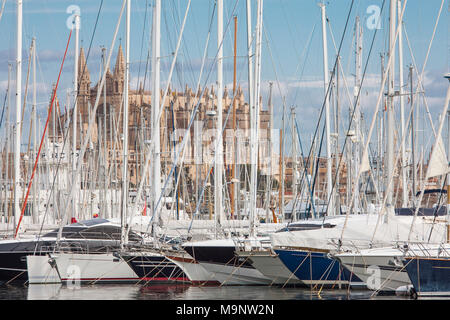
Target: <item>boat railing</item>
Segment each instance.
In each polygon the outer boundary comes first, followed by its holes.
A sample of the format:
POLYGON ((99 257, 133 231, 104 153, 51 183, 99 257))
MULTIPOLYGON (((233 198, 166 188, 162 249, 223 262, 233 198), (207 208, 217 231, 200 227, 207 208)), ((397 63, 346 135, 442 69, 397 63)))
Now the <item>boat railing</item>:
POLYGON ((235 241, 236 249, 236 251, 269 251, 272 247, 270 239, 262 239, 258 240, 252 239, 239 239, 235 241))
POLYGON ((450 257, 450 245, 443 243, 435 243, 413 242, 409 242, 407 243, 397 243, 397 247, 403 251, 405 255, 409 257, 450 257))

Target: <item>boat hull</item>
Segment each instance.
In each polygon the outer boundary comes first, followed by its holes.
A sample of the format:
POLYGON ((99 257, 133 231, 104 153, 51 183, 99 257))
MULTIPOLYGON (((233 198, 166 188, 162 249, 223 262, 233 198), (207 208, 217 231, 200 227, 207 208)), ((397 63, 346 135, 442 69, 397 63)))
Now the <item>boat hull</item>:
POLYGON ((342 285, 361 286, 363 285, 362 281, 354 275, 352 274, 335 259, 330 258, 327 252, 300 250, 274 249, 283 263, 297 278, 305 284, 310 286, 317 285, 329 287, 333 287, 342 285))
POLYGON ((450 258, 440 258, 418 257, 405 257, 403 261, 404 264, 414 288, 418 295, 423 296, 450 296, 450 258))
POLYGON ((183 270, 163 255, 151 252, 152 253, 126 254, 121 254, 122 259, 128 263, 132 270, 136 273, 140 280, 140 282, 145 282, 146 284, 159 283, 190 283, 190 280, 183 270))
POLYGON ((345 254, 337 255, 336 257, 343 266, 350 272, 354 274, 365 283, 368 289, 380 292, 394 292, 403 287, 410 287, 412 284, 401 260, 401 254, 399 251, 397 255, 375 255, 345 254))
POLYGON ((56 254, 50 254, 51 258, 55 260, 56 266, 58 270, 61 280, 66 283, 71 283, 77 281, 84 283, 135 283, 139 281, 139 278, 136 274, 126 262, 112 253, 88 254, 60 253, 56 254))
POLYGON ((215 279, 213 275, 206 270, 203 266, 190 256, 186 253, 174 254, 175 253, 166 254, 166 258, 176 264, 187 276, 191 282, 195 285, 218 285, 221 283, 215 279))
POLYGON ((61 284, 61 279, 53 259, 46 255, 39 256, 35 255, 29 255, 26 257, 27 261, 28 283, 31 284, 61 284))
POLYGON ((194 245, 192 246, 183 246, 183 248, 190 256, 194 257, 201 265, 207 271, 222 285, 269 285, 272 281, 252 266, 249 260, 244 257, 242 258, 235 254, 235 246, 208 246, 194 245))
POLYGON ((242 258, 248 258, 253 267, 255 268, 268 278, 271 279, 271 284, 276 285, 299 285, 303 284, 282 262, 277 255, 269 251, 242 251, 237 254, 242 258))

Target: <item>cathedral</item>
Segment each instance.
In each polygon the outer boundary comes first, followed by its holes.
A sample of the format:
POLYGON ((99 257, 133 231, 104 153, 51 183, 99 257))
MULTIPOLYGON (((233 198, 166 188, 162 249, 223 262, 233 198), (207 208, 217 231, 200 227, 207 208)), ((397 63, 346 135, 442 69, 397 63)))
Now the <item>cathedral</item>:
MULTIPOLYGON (((191 180, 204 178, 214 156, 215 116, 218 98, 213 87, 195 92, 186 86, 184 91, 170 90, 165 100, 160 126, 162 177, 166 176, 170 170, 177 149, 185 135, 189 134, 183 154, 183 168, 191 180), (197 106, 198 108, 189 131, 188 130, 193 111, 197 106)), ((91 132, 90 151, 97 152, 97 156, 110 166, 115 163, 118 168, 113 174, 120 181, 121 173, 123 125, 123 98, 125 71, 125 62, 122 46, 119 47, 113 72, 107 69, 105 85, 100 95, 94 126, 91 132)), ((141 83, 138 90, 129 89, 129 116, 128 132, 129 150, 129 172, 131 185, 136 187, 142 174, 145 156, 148 150, 146 145, 151 138, 151 124, 152 92, 144 90, 141 83)), ((249 158, 249 149, 248 144, 250 124, 249 104, 245 101, 242 88, 238 86, 233 101, 233 94, 226 87, 223 94, 224 148, 224 163, 227 171, 236 160, 234 155, 235 145, 240 150, 237 164, 246 164, 249 158)), ((77 105, 78 113, 75 117, 77 124, 77 148, 80 149, 88 130, 89 119, 95 104, 100 83, 92 85, 83 47, 79 53, 78 76, 78 88, 77 105)), ((270 139, 270 114, 268 110, 260 110, 258 122, 260 127, 259 133, 260 153, 267 149, 261 146, 270 139)), ((60 117, 59 122, 71 125, 73 108, 60 117)), ((61 130, 57 130, 57 139, 62 139, 63 135, 61 130)), ((72 141, 72 129, 67 132, 69 141, 72 141)), ((162 100, 164 93, 162 89, 160 95, 162 100)), ((48 132, 52 132, 52 121, 48 132)))

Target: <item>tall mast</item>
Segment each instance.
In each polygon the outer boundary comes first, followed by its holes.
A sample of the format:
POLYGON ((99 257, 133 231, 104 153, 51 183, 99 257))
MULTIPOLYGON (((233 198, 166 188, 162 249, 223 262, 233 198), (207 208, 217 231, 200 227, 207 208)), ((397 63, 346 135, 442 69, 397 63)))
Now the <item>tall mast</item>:
POLYGON ((328 67, 328 55, 327 42, 326 19, 326 8, 324 3, 320 3, 319 6, 321 7, 322 19, 322 29, 323 51, 324 82, 325 96, 325 105, 326 139, 327 143, 326 147, 327 161, 327 201, 329 201, 327 208, 327 215, 334 214, 334 203, 332 195, 332 157, 331 152, 330 129, 330 110, 329 99, 327 94, 329 82, 328 67))
POLYGON ((253 39, 252 34, 251 11, 251 0, 247 0, 246 4, 247 22, 247 44, 248 50, 247 54, 248 62, 248 81, 249 103, 249 107, 251 111, 255 103, 254 98, 254 81, 253 58, 253 39))
POLYGON ((124 100, 123 123, 123 153, 122 188, 122 194, 121 227, 121 246, 125 245, 126 225, 127 214, 128 200, 128 153, 128 130, 129 94, 129 73, 130 51, 130 26, 131 0, 127 0, 126 15, 126 30, 125 53, 125 65, 124 88, 124 100))
MULTIPOLYGON (((77 118, 78 86, 78 76, 79 44, 79 29, 80 17, 77 15, 75 15, 75 50, 74 73, 74 81, 73 79, 74 91, 73 93, 74 97, 74 105, 72 117, 73 127, 72 150, 72 181, 76 181, 76 176, 77 159, 76 155, 77 141, 77 118)), ((77 197, 78 193, 76 191, 72 200, 72 218, 76 217, 78 216, 77 209, 77 205, 78 201, 77 197)))
POLYGON ((285 97, 283 97, 282 120, 282 127, 280 133, 280 173, 279 204, 281 219, 284 219, 285 215, 284 209, 284 205, 285 201, 284 202, 285 194, 285 185, 284 181, 285 177, 285 156, 284 152, 285 142, 285 120, 286 108, 285 97))
POLYGON ((298 169, 297 166, 298 161, 297 148, 297 137, 295 125, 295 121, 296 117, 295 109, 293 106, 291 109, 291 123, 292 145, 292 182, 293 194, 293 198, 292 205, 293 203, 292 212, 292 221, 297 220, 296 213, 297 194, 298 192, 297 183, 298 185, 297 176, 298 169))
MULTIPOLYGON (((33 140, 33 156, 36 157, 37 155, 37 134, 36 111, 37 104, 36 100, 37 98, 36 75, 36 38, 33 37, 32 42, 33 75, 33 95, 32 112, 32 116, 33 140)), ((37 195, 37 186, 39 179, 32 185, 33 201, 33 223, 39 223, 38 213, 39 203, 37 195)), ((37 170, 37 174, 40 172, 37 170)))
POLYGON ((266 223, 269 222, 269 216, 271 196, 272 186, 272 180, 271 182, 273 170, 272 165, 272 143, 273 115, 272 92, 273 82, 269 82, 269 94, 268 105, 269 113, 270 119, 269 117, 268 134, 268 140, 269 138, 268 148, 269 166, 267 174, 266 189, 266 223))
POLYGON ((16 73, 16 114, 15 137, 14 166, 14 225, 17 225, 20 214, 20 205, 19 200, 20 195, 19 191, 20 185, 20 162, 21 122, 21 96, 22 74, 22 0, 17 0, 17 30, 16 73))
MULTIPOLYGON (((106 98, 106 92, 107 88, 104 85, 103 92, 103 104, 104 126, 104 143, 103 174, 103 202, 100 208, 103 208, 104 216, 107 219, 111 217, 111 212, 108 208, 107 201, 106 202, 107 196, 107 160, 109 159, 107 145, 107 133, 106 98)), ((104 46, 102 49, 102 64, 104 71, 107 68, 106 63, 106 49, 104 46)), ((111 128, 110 126, 110 130, 112 130, 111 128)))
MULTIPOLYGON (((151 211, 153 215, 153 223, 157 224, 159 219, 157 215, 156 205, 161 193, 161 169, 160 146, 160 123, 159 119, 160 99, 160 30, 161 8, 161 0, 155 0, 155 4, 153 14, 153 25, 152 48, 152 130, 155 136, 151 137, 152 141, 152 175, 154 178, 151 196, 151 211)), ((153 231, 153 235, 156 240, 156 229, 154 226, 153 231)))
POLYGON ((356 43, 355 44, 356 49, 355 62, 355 87, 354 96, 357 101, 355 113, 354 118, 354 129, 355 137, 354 148, 352 158, 354 161, 352 166, 354 167, 353 169, 354 189, 353 191, 355 195, 354 200, 354 211, 358 212, 360 208, 359 207, 359 181, 356 181, 358 175, 360 159, 360 146, 362 141, 361 137, 360 124, 361 114, 360 110, 361 104, 361 100, 358 96, 360 90, 361 84, 362 53, 362 48, 363 44, 362 39, 362 32, 363 32, 359 16, 357 16, 356 18, 355 39, 356 43))
POLYGON ((238 185, 237 180, 238 182, 237 171, 237 158, 236 145, 237 147, 236 138, 236 125, 237 127, 236 118, 236 103, 237 105, 236 96, 236 74, 237 60, 236 62, 237 56, 237 16, 234 16, 234 44, 233 67, 233 98, 232 102, 233 114, 233 134, 234 132, 233 143, 234 159, 232 166, 232 183, 230 184, 232 192, 231 193, 231 213, 233 217, 237 214, 238 210, 238 185))
MULTIPOLYGON (((396 8, 397 0, 390 0, 390 19, 389 42, 389 56, 392 62, 389 67, 388 97, 387 112, 387 124, 386 128, 387 132, 386 145, 386 176, 385 185, 389 186, 394 174, 394 105, 393 101, 394 95, 395 69, 395 47, 392 47, 395 40, 396 18, 396 8)), ((387 194, 386 201, 386 206, 388 214, 386 217, 393 213, 393 188, 391 187, 386 190, 387 194)))
MULTIPOLYGON (((397 5, 399 25, 398 43, 399 51, 399 90, 400 106, 401 128, 401 137, 404 137, 405 133, 404 97, 404 91, 403 86, 404 86, 403 63, 403 39, 402 34, 403 24, 401 20, 401 15, 402 1, 398 0, 397 5)), ((406 161, 405 142, 404 144, 405 139, 402 138, 401 153, 401 160, 402 190, 403 188, 402 197, 402 207, 408 207, 407 176, 407 172, 406 168, 407 166, 406 161)))
POLYGON ((215 186, 214 190, 215 194, 214 203, 216 230, 216 237, 217 235, 217 223, 221 222, 223 214, 222 187, 223 160, 222 151, 223 147, 222 140, 222 128, 223 124, 222 120, 223 98, 223 47, 222 43, 223 41, 223 0, 217 0, 217 15, 217 44, 218 48, 217 69, 217 109, 216 132, 216 150, 215 155, 214 178, 215 186))
POLYGON ((415 112, 414 108, 413 77, 413 67, 411 64, 409 68, 410 88, 410 94, 411 116, 411 148, 412 176, 412 198, 415 199, 416 191, 417 175, 416 164, 415 153, 416 155, 415 138, 415 112))
POLYGON ((256 211, 257 191, 257 174, 258 152, 258 119, 261 101, 259 98, 260 94, 261 57, 262 26, 263 20, 262 18, 263 14, 263 0, 258 0, 257 5, 257 15, 256 36, 255 59, 255 74, 254 79, 255 83, 254 90, 254 103, 250 108, 250 156, 251 166, 250 189, 250 212, 249 210, 250 218, 250 235, 254 236, 255 234, 256 211))
MULTIPOLYGON (((11 180, 10 171, 10 164, 9 160, 10 146, 10 128, 11 96, 11 83, 12 65, 8 62, 8 98, 7 96, 8 101, 6 113, 6 125, 5 129, 6 133, 5 135, 6 141, 6 158, 5 162, 6 174, 6 180, 5 197, 6 201, 4 203, 4 210, 6 217, 9 217, 9 211, 10 213, 9 205, 11 197, 10 190, 10 178, 11 180)), ((8 218, 8 223, 10 222, 8 218)))

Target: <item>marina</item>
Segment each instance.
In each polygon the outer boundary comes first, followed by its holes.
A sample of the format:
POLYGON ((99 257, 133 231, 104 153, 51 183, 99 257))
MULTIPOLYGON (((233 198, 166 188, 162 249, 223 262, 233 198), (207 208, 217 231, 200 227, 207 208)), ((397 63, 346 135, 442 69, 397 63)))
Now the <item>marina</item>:
MULTIPOLYGON (((328 1, 256 0, 162 0, 59 1, 0 0, 0 29, 9 31, 0 35, 0 300, 75 300, 232 301, 219 307, 223 315, 238 312, 274 315, 273 305, 239 306, 247 301, 445 300, 450 298, 450 99, 449 29, 442 26, 450 20, 450 3, 445 0, 384 0, 375 5, 365 0, 328 1)), ((219 309, 177 304, 176 314, 210 316, 219 309)))

